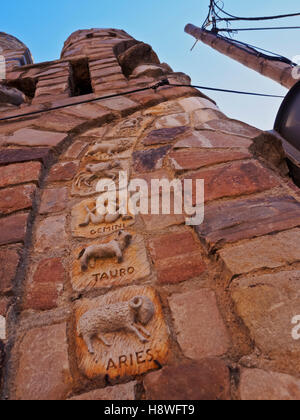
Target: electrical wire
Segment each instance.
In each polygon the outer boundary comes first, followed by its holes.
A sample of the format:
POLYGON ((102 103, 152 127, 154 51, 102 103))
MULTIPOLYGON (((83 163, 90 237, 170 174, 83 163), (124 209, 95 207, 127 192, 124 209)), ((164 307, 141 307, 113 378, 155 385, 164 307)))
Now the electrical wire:
POLYGON ((283 99, 284 96, 265 94, 259 93, 233 90, 194 85, 174 84, 169 83, 168 79, 164 79, 154 85, 139 89, 124 92, 91 99, 81 101, 74 103, 67 104, 34 111, 27 113, 17 114, 12 116, 1 118, 0 121, 8 121, 17 118, 33 116, 38 114, 42 114, 48 112, 61 109, 68 108, 78 105, 90 103, 100 101, 102 100, 115 98, 144 91, 151 90, 157 91, 159 87, 167 86, 172 87, 187 87, 218 92, 238 94, 254 96, 262 97, 275 98, 279 98, 283 99))

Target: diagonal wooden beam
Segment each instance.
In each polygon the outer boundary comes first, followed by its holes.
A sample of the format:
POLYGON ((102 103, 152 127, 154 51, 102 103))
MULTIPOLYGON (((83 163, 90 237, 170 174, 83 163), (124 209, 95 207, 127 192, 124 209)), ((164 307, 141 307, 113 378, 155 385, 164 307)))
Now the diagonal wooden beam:
POLYGON ((198 40, 213 48, 223 54, 254 70, 263 75, 270 78, 285 87, 289 89, 299 80, 294 78, 292 74, 294 67, 286 63, 278 61, 271 60, 264 57, 260 56, 252 49, 242 45, 238 45, 231 41, 223 38, 216 34, 188 23, 184 31, 198 40))

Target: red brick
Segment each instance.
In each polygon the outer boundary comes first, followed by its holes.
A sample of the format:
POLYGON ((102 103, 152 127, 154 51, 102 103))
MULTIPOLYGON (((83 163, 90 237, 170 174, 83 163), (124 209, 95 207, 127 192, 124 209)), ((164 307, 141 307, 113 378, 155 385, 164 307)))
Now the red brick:
POLYGON ((224 362, 218 359, 204 359, 199 362, 188 361, 174 366, 168 366, 156 372, 151 373, 144 378, 144 386, 146 393, 146 399, 154 401, 165 401, 169 400, 173 401, 219 401, 224 400, 226 401, 231 399, 230 390, 230 374, 229 370, 224 362))
POLYGON ((225 202, 218 204, 213 204, 206 206, 204 223, 195 229, 201 238, 205 240, 210 247, 221 246, 226 243, 235 242, 240 240, 253 238, 282 230, 286 230, 300 225, 300 203, 290 196, 282 196, 280 197, 268 197, 225 202))
POLYGON ((112 110, 113 111, 117 111, 121 112, 121 113, 124 117, 132 112, 137 111, 140 106, 139 105, 139 104, 125 97, 118 97, 120 98, 115 98, 111 99, 101 100, 101 106, 103 106, 112 110))
POLYGON ((49 148, 33 148, 29 149, 9 149, 0 151, 0 165, 22 162, 35 161, 35 160, 42 161, 45 165, 50 160, 51 153, 49 148))
POLYGON ((129 98, 134 101, 139 103, 143 108, 150 107, 154 106, 160 103, 164 100, 162 96, 157 93, 142 92, 136 94, 128 95, 129 98))
POLYGON ((218 148, 222 149, 227 148, 244 148, 244 149, 248 148, 252 145, 252 141, 249 138, 217 132, 209 131, 195 131, 185 136, 175 144, 174 148, 203 148, 207 149, 218 148))
POLYGON ((135 389, 138 383, 134 382, 129 382, 131 383, 107 387, 103 389, 99 389, 77 396, 70 399, 70 400, 75 401, 103 401, 101 400, 108 401, 131 401, 135 400, 135 389))
POLYGON ((27 163, 10 165, 2 167, 0 167, 0 188, 12 185, 20 184, 30 182, 38 181, 40 176, 41 170, 41 162, 29 162, 27 163))
POLYGON ((224 163, 232 161, 245 159, 253 156, 248 152, 238 151, 230 150, 232 151, 224 150, 201 150, 196 149, 185 151, 184 150, 173 152, 171 153, 169 159, 171 163, 175 170, 179 171, 188 170, 194 170, 199 169, 203 167, 212 165, 220 163, 224 163))
POLYGON ((53 189, 46 189, 43 194, 42 197, 40 208, 40 214, 44 214, 62 211, 63 210, 67 207, 68 201, 68 188, 57 188, 53 189))
POLYGON ((199 179, 203 179, 205 183, 205 202, 214 200, 225 197, 234 197, 242 195, 247 195, 264 191, 271 189, 280 185, 279 181, 275 177, 272 172, 264 168, 257 161, 247 161, 245 162, 238 162, 220 166, 212 169, 202 170, 189 176, 188 179, 196 180, 199 179))
POLYGON ((70 373, 68 353, 68 348, 66 332, 67 326, 65 322, 61 324, 43 327, 34 329, 27 332, 22 339, 19 348, 20 355, 18 369, 16 376, 16 392, 15 399, 20 400, 63 400, 67 398, 72 388, 72 381, 70 373))
MULTIPOLYGON (((66 137, 66 135, 62 133, 54 132, 41 131, 33 129, 28 128, 24 128, 15 132, 12 136, 7 137, 5 143, 10 144, 24 146, 58 146, 66 137)), ((60 130, 57 126, 56 131, 60 130)))
POLYGON ((168 258, 178 256, 199 250, 199 247, 195 241, 191 232, 187 231, 186 232, 172 233, 166 235, 162 235, 155 237, 150 241, 149 246, 150 251, 153 261, 156 262, 168 258))
POLYGON ((73 116, 86 119, 100 119, 106 122, 107 121, 111 118, 111 113, 108 111, 100 107, 98 104, 94 103, 89 103, 87 104, 78 105, 67 108, 66 107, 63 111, 62 110, 63 114, 67 114, 73 116))
POLYGON ((165 146, 155 149, 151 149, 143 151, 137 151, 133 153, 133 167, 136 172, 144 172, 156 170, 162 167, 163 160, 171 148, 171 146, 165 146))
POLYGON ((14 285, 14 281, 16 274, 18 265, 20 260, 19 251, 18 249, 6 248, 2 248, 0 251, 0 293, 7 293, 12 291, 14 285))
POLYGON ((0 233, 1 231, 0 240, 0 245, 3 245, 13 243, 24 242, 26 233, 29 213, 21 214, 14 215, 1 219, 0 220, 0 233))
POLYGON ((59 163, 53 166, 49 174, 48 178, 48 182, 52 182, 67 181, 74 179, 73 178, 76 174, 79 166, 78 162, 62 162, 64 163, 59 163))
POLYGON ((145 145, 156 145, 161 144, 170 143, 174 141, 180 136, 184 134, 191 129, 188 127, 183 126, 181 127, 166 128, 155 130, 150 132, 143 141, 144 146, 145 145))
POLYGON ((59 111, 54 111, 46 114, 35 120, 35 125, 40 128, 51 130, 62 131, 60 132, 66 133, 73 130, 80 125, 87 121, 85 119, 69 115, 63 114, 59 111))
POLYGON ((38 266, 33 276, 32 283, 29 284, 26 291, 24 309, 45 310, 49 310, 57 307, 58 299, 62 292, 66 278, 66 272, 62 264, 61 259, 55 258, 41 261, 38 266))
POLYGON ((32 207, 33 200, 36 189, 36 186, 33 184, 28 184, 26 185, 18 186, 11 188, 7 188, 0 191, 0 215, 7 215, 16 211, 20 210, 24 210, 32 207))
POLYGON ((215 294, 211 289, 199 289, 180 294, 172 295, 169 300, 171 310, 178 342, 185 356, 191 359, 200 360, 206 357, 217 357, 222 356, 228 351, 230 343, 227 331, 219 311, 215 294))
POLYGON ((159 282, 165 284, 173 284, 185 281, 196 277, 200 275, 205 271, 206 267, 199 249, 199 247, 195 241, 191 232, 186 232, 182 233, 174 233, 167 235, 163 235, 155 238, 150 241, 150 252, 156 268, 159 282))

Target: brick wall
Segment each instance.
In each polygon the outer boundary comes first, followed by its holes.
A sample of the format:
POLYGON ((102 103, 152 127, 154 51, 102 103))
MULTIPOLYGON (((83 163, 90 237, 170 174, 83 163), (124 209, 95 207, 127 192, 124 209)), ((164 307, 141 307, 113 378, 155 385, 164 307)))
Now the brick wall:
MULTIPOLYGON (((299 192, 288 178, 282 148, 275 138, 243 123, 227 118, 212 101, 193 88, 162 87, 155 92, 149 91, 12 120, 0 125, 0 250, 1 268, 0 292, 2 399, 93 399, 129 400, 140 399, 300 399, 299 343, 291 338, 291 321, 299 310, 299 237, 300 213, 299 192), (141 178, 149 182, 160 177, 205 179, 205 219, 203 224, 194 228, 186 226, 184 217, 174 214, 137 216, 126 228, 134 239, 125 256, 128 273, 112 259, 103 264, 93 283, 79 271, 77 258, 81 248, 115 237, 115 228, 98 226, 79 228, 85 205, 90 206, 94 198, 86 185, 81 189, 76 181, 86 175, 85 167, 91 160, 89 152, 94 144, 103 140, 116 143, 125 137, 131 148, 114 156, 121 161, 131 178, 141 178), (131 333, 108 336, 116 342, 111 351, 97 343, 99 361, 91 356, 77 332, 78 316, 89 308, 130 298, 137 294, 146 294, 155 302, 155 318, 150 326, 152 333, 151 343, 142 345, 131 333)), ((160 63, 154 52, 122 31, 108 30, 78 31, 67 40, 60 61, 20 68, 9 74, 9 78, 33 78, 38 81, 34 100, 22 112, 146 86, 160 79, 162 75, 175 79, 184 75, 171 73, 169 66, 160 63), (70 61, 88 57, 93 94, 73 98, 66 86, 70 76, 70 61)))

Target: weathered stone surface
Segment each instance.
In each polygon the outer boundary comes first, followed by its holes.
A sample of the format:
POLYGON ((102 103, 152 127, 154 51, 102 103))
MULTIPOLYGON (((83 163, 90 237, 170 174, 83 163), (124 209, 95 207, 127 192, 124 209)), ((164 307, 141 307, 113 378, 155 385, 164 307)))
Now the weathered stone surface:
POLYGON ((219 251, 221 257, 232 274, 241 274, 250 272, 262 268, 274 268, 283 266, 300 260, 300 229, 294 229, 289 231, 279 233, 275 235, 258 238, 252 240, 248 242, 233 246, 219 251))
POLYGON ((186 98, 179 100, 179 104, 182 106, 186 113, 187 112, 192 112, 196 110, 203 109, 211 109, 219 111, 219 109, 217 105, 211 101, 203 98, 195 97, 189 97, 191 98, 186 98))
MULTIPOLYGON (((73 256, 72 285, 74 290, 79 291, 86 291, 94 289, 109 288, 113 286, 118 286, 131 284, 134 281, 145 278, 150 274, 150 267, 143 239, 140 235, 135 235, 130 244, 123 253, 123 261, 119 264, 116 258, 97 259, 94 268, 90 266, 86 272, 82 271, 80 262, 77 257, 84 248, 84 244, 79 248, 75 250, 73 256)), ((117 238, 117 233, 108 237, 104 238, 88 245, 109 243, 112 240, 117 238)))
POLYGON ((51 216, 42 221, 38 226, 36 236, 35 247, 36 251, 42 253, 47 252, 51 252, 57 250, 61 250, 65 249, 67 237, 65 229, 66 223, 66 218, 63 216, 51 216))
POLYGON ((226 116, 219 111, 218 111, 214 109, 200 109, 202 110, 197 110, 193 112, 192 112, 191 116, 192 124, 196 130, 201 129, 203 129, 203 124, 210 121, 218 119, 223 119, 227 118, 226 116))
POLYGON ((104 109, 99 105, 95 103, 86 103, 88 104, 83 104, 74 106, 67 108, 62 111, 65 114, 70 115, 81 118, 88 119, 95 119, 95 120, 99 119, 104 122, 107 122, 111 120, 111 113, 108 111, 104 109))
POLYGON ((196 362, 187 362, 174 366, 168 366, 157 372, 151 373, 144 378, 144 385, 146 392, 146 399, 151 400, 164 401, 168 400, 175 401, 226 401, 231 399, 230 390, 230 377, 229 370, 224 362, 218 359, 211 358, 196 362))
POLYGON ((178 225, 185 223, 185 218, 184 214, 179 214, 179 215, 171 213, 172 214, 166 215, 162 214, 156 215, 141 215, 143 222, 144 220, 145 226, 147 231, 151 231, 151 232, 160 230, 171 226, 178 225))
MULTIPOLYGON (((34 121, 36 126, 46 130, 52 130, 59 131, 63 133, 69 132, 73 130, 78 126, 86 122, 86 119, 80 118, 76 116, 68 115, 61 113, 61 111, 54 111, 46 113, 48 114, 41 116, 38 120, 34 121)), ((63 137, 66 138, 66 133, 63 137)), ((64 134, 59 134, 62 136, 64 134)), ((53 133, 56 134, 58 133, 53 133)))
MULTIPOLYGON (((154 289, 142 286, 132 286, 134 287, 123 288, 92 300, 84 299, 77 302, 75 315, 77 328, 80 319, 86 312, 98 308, 105 308, 109 306, 131 301, 135 297, 142 297, 150 299, 154 306, 154 314, 151 320, 144 326, 150 335, 147 342, 143 343, 134 333, 123 328, 116 332, 98 333, 112 346, 108 347, 96 337, 93 338, 94 355, 88 352, 87 346, 84 340, 76 333, 76 352, 78 365, 83 374, 90 379, 97 378, 106 378, 110 380, 119 379, 127 380, 126 379, 158 368, 166 364, 168 360, 169 350, 169 331, 164 319, 162 308, 159 298, 154 289)), ((113 323, 116 309, 112 307, 110 314, 113 323)), ((109 327, 107 331, 112 331, 109 327)))
POLYGON ((206 206, 204 223, 196 228, 197 233, 203 238, 210 247, 220 246, 229 242, 235 242, 239 240, 252 238, 295 227, 300 225, 300 205, 292 196, 282 196, 280 197, 266 197, 255 199, 249 199, 236 201, 222 202, 222 204, 213 204, 206 206))
POLYGON ((4 316, 5 318, 8 312, 9 308, 13 302, 13 299, 14 298, 5 296, 6 297, 0 297, 0 315, 4 316))
POLYGON ((113 125, 105 134, 105 138, 110 138, 114 139, 119 138, 139 137, 142 133, 149 125, 153 121, 153 117, 143 117, 139 114, 135 114, 130 118, 123 119, 117 124, 113 125))
POLYGON ((118 385, 113 387, 109 387, 102 389, 95 390, 88 393, 77 396, 69 399, 75 401, 103 401, 101 400, 108 401, 130 401, 135 400, 135 388, 138 382, 131 382, 127 384, 118 385))
POLYGON ((136 78, 142 77, 146 76, 154 78, 157 78, 166 74, 167 73, 165 69, 157 65, 141 65, 137 67, 136 67, 133 72, 131 76, 131 77, 136 78))
POLYGON ((165 116, 169 114, 178 114, 183 112, 183 108, 178 104, 178 101, 165 101, 149 109, 147 109, 143 111, 143 115, 147 116, 148 115, 160 117, 158 116, 165 116))
POLYGON ((65 188, 46 189, 43 194, 42 197, 40 208, 40 214, 44 214, 62 211, 62 210, 66 209, 68 202, 68 188, 63 187, 65 188))
POLYGON ((233 197, 265 191, 280 185, 279 181, 275 177, 272 172, 264 168, 258 163, 255 161, 245 161, 241 162, 236 162, 217 167, 217 168, 202 170, 191 175, 187 178, 194 180, 203 179, 205 183, 205 202, 207 202, 224 197, 233 197))
POLYGON ((220 163, 224 163, 232 161, 245 159, 251 157, 251 155, 248 151, 230 150, 206 150, 193 149, 189 150, 179 150, 175 151, 170 154, 170 161, 173 167, 176 171, 191 170, 195 170, 203 167, 212 165, 220 163))
POLYGON ((142 64, 161 64, 156 54, 150 45, 142 43, 138 43, 128 49, 123 53, 118 56, 119 62, 125 75, 128 76, 132 73, 135 68, 142 64))
POLYGON ((126 115, 133 111, 138 109, 139 108, 139 104, 125 97, 120 97, 118 98, 109 99, 103 100, 101 101, 101 105, 114 111, 118 111, 122 113, 122 115, 126 115))
POLYGON ((30 149, 9 149, 0 151, 0 165, 12 163, 24 162, 38 160, 47 163, 50 156, 50 148, 32 148, 30 149))
POLYGON ((0 229, 1 233, 0 238, 0 245, 11 244, 13 243, 24 242, 26 233, 29 213, 21 214, 14 215, 1 219, 0 220, 0 229))
POLYGON ((199 360, 206 357, 222 356, 228 351, 230 342, 229 337, 218 309, 215 293, 209 289, 201 289, 203 290, 192 291, 182 294, 174 295, 169 298, 169 302, 175 327, 178 342, 185 356, 194 359, 199 360))
POLYGON ((269 372, 257 369, 244 369, 241 374, 240 391, 240 396, 242 401, 300 401, 300 380, 294 377, 288 375, 275 372, 269 372))
POLYGON ((28 184, 26 185, 16 186, 16 187, 0 190, 0 215, 7 215, 14 212, 19 210, 23 210, 31 208, 36 190, 36 186, 33 184, 28 184))
POLYGON ((11 291, 13 287, 13 281, 16 275, 18 265, 20 260, 19 249, 15 248, 1 248, 0 251, 0 293, 7 293, 11 291))
MULTIPOLYGON (((231 287, 232 297, 235 303, 237 314, 244 322, 250 332, 252 338, 256 345, 263 353, 267 357, 276 357, 281 356, 286 359, 287 354, 299 357, 300 353, 299 342, 293 339, 292 332, 293 327, 292 323, 292 319, 299 314, 300 303, 299 288, 300 271, 284 271, 277 273, 261 275, 254 275, 248 278, 242 278, 239 280, 235 280, 231 287)), ((289 244, 285 244, 287 248, 292 246, 289 244)), ((257 251, 259 257, 260 248, 257 251)), ((295 243, 293 246, 299 248, 295 243)))
POLYGON ((228 134, 247 137, 252 138, 256 137, 262 132, 256 128, 242 122, 234 120, 228 119, 215 119, 204 123, 203 127, 198 127, 198 129, 205 130, 209 129, 223 132, 228 134))
POLYGON ((210 131, 193 131, 192 133, 176 143, 174 147, 175 149, 184 148, 244 148, 248 148, 252 144, 251 140, 244 137, 239 136, 235 136, 223 133, 210 131))
POLYGON ((143 141, 143 144, 147 146, 154 145, 169 143, 170 143, 174 141, 180 136, 186 133, 189 129, 189 127, 185 127, 183 126, 181 127, 166 128, 164 129, 154 130, 149 133, 143 141))
POLYGON ((19 355, 20 353, 19 365, 16 380, 16 400, 64 400, 70 391, 72 382, 69 367, 66 331, 66 324, 64 324, 55 325, 32 330, 26 333, 20 344, 19 355))
POLYGON ((41 261, 36 269, 31 282, 26 286, 25 300, 24 309, 45 310, 49 310, 57 307, 58 299, 62 292, 66 278, 66 272, 62 264, 61 259, 56 258, 41 261))
POLYGON ((149 244, 150 252, 156 268, 158 276, 158 281, 161 283, 178 283, 199 276, 204 272, 206 267, 198 245, 195 241, 191 232, 179 232, 166 235, 161 235, 152 239, 149 244))
POLYGON ((156 129, 170 128, 177 127, 187 126, 190 122, 189 118, 189 114, 185 113, 178 113, 180 114, 176 114, 164 116, 158 119, 155 124, 156 129))
POLYGON ((17 145, 22 146, 50 146, 54 147, 59 145, 66 137, 64 133, 41 131, 28 128, 24 128, 15 132, 12 136, 6 137, 5 142, 7 144, 17 145))
POLYGON ((163 160, 171 148, 170 146, 164 146, 159 148, 142 151, 137 151, 133 153, 133 165, 135 172, 141 172, 141 173, 154 170, 161 169, 163 164, 163 160))
POLYGON ((30 182, 37 182, 39 179, 41 171, 41 162, 27 162, 29 163, 16 164, 0 167, 0 188, 6 187, 10 185, 13 185, 30 182))
POLYGON ((82 152, 87 148, 88 144, 88 143, 77 141, 71 145, 64 155, 66 159, 75 159, 79 158, 82 152))
POLYGON ((62 162, 64 163, 59 163, 53 166, 49 174, 48 178, 48 182, 52 182, 67 181, 74 179, 73 178, 76 174, 79 166, 78 162, 62 162))

